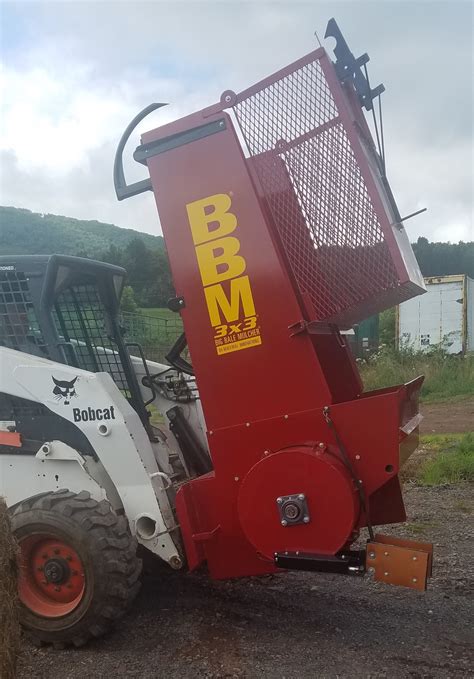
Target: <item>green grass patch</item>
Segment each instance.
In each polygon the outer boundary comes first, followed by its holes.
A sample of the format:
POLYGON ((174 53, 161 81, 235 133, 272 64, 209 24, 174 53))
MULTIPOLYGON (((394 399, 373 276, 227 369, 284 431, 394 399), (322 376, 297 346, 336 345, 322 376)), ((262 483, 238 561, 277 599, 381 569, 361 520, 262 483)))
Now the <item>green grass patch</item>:
POLYGON ((360 371, 366 390, 381 388, 406 382, 420 375, 424 375, 425 379, 421 392, 421 399, 426 403, 450 400, 459 400, 474 395, 474 355, 468 355, 464 357, 460 356, 449 355, 440 349, 429 354, 407 350, 397 351, 388 347, 384 347, 379 351, 360 363, 360 371))
POLYGON ((463 482, 474 482, 474 433, 469 433, 459 436, 431 436, 422 438, 422 443, 433 450, 435 454, 425 461, 418 470, 418 481, 421 485, 433 486, 463 482))

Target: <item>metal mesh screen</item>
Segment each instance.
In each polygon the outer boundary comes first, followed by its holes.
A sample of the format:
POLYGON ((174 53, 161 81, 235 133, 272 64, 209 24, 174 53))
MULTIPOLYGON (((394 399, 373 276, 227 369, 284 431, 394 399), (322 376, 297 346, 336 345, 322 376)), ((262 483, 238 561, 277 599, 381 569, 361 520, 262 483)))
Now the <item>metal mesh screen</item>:
POLYGON ((364 317, 363 311, 376 296, 399 286, 398 276, 378 218, 353 151, 350 140, 325 76, 318 60, 314 60, 286 69, 265 82, 260 90, 257 86, 238 96, 233 108, 274 221, 300 291, 311 300, 316 320, 337 322, 343 319, 359 320, 364 317))
POLYGON ((121 360, 115 344, 110 337, 110 329, 107 329, 105 321, 106 316, 97 287, 93 285, 77 285, 63 291, 58 297, 55 306, 53 315, 58 334, 64 342, 70 344, 64 348, 71 352, 72 360, 79 368, 93 372, 108 372, 122 391, 128 394, 128 387, 121 360))
POLYGON ((23 352, 48 358, 48 352, 35 313, 31 297, 28 278, 23 272, 13 270, 0 272, 0 345, 23 352))

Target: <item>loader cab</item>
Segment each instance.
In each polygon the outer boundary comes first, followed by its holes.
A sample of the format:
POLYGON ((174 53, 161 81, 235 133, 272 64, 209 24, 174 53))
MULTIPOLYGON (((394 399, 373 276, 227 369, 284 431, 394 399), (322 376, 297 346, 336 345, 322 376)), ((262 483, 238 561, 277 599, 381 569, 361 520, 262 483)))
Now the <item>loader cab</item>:
POLYGON ((45 256, 0 256, 0 345, 93 372, 108 372, 139 415, 145 427, 149 430, 147 411, 141 395, 137 379, 120 325, 120 299, 126 279, 126 271, 119 267, 83 258, 59 255, 45 256))

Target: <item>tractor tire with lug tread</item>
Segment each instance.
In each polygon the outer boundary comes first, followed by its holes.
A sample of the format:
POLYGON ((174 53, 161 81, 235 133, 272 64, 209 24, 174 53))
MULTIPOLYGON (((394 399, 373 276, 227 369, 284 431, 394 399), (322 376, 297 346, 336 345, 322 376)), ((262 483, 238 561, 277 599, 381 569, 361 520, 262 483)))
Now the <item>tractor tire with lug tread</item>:
POLYGON ((117 515, 107 500, 95 501, 88 492, 73 493, 66 489, 42 494, 21 502, 12 513, 12 529, 19 543, 22 563, 19 586, 21 606, 20 614, 22 625, 35 643, 51 643, 58 649, 70 644, 81 646, 91 638, 103 635, 122 617, 134 599, 140 587, 141 561, 136 557, 137 542, 131 535, 125 517, 117 515))

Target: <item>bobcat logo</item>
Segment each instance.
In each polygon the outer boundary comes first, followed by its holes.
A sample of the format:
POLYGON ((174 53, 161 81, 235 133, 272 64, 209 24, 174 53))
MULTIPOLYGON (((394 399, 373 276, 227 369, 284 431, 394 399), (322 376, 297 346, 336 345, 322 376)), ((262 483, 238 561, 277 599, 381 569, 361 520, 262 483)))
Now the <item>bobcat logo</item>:
POLYGON ((53 393, 57 401, 64 399, 64 405, 69 405, 72 397, 77 397, 77 393, 75 388, 75 384, 78 378, 77 376, 71 381, 62 381, 55 379, 52 375, 52 379, 55 385, 53 393))

